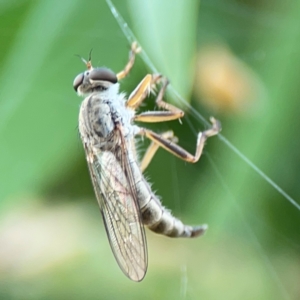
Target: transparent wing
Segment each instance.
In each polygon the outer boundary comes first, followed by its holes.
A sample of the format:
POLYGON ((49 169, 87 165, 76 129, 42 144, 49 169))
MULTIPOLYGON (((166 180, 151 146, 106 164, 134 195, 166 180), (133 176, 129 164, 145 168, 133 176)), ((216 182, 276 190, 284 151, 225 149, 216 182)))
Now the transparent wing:
MULTIPOLYGON (((131 184, 132 178, 132 173, 124 155, 120 154, 119 160, 117 154, 109 151, 94 153, 89 149, 85 148, 90 172, 96 196, 100 207, 111 248, 120 267, 126 276, 135 281, 140 281, 144 278, 147 268, 147 249, 144 228, 141 222, 140 214, 136 196, 131 184)), ((117 151, 120 153, 125 153, 122 151, 117 151)))

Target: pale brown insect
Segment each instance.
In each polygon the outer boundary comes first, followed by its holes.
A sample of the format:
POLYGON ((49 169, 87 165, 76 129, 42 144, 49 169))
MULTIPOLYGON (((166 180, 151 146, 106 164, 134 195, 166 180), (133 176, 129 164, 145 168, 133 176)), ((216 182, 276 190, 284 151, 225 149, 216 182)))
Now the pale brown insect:
POLYGON ((206 139, 211 136, 218 134, 221 128, 220 123, 211 117, 212 128, 198 134, 196 153, 192 155, 176 144, 177 140, 171 131, 159 135, 152 131, 133 124, 133 121, 146 122, 160 122, 174 120, 183 117, 184 112, 174 106, 163 101, 163 96, 169 82, 160 75, 146 75, 127 100, 123 93, 119 93, 119 80, 127 76, 134 63, 136 53, 140 51, 135 42, 131 48, 129 61, 123 70, 117 74, 106 68, 92 68, 91 59, 86 63, 88 70, 78 75, 75 79, 73 85, 77 93, 86 97, 81 104, 79 118, 79 129, 84 148, 93 185, 103 218, 109 241, 115 257, 124 274, 134 281, 140 281, 144 278, 147 268, 147 250, 145 234, 143 224, 153 231, 171 237, 194 237, 202 235, 208 229, 206 225, 193 227, 184 224, 178 219, 172 216, 170 212, 164 208, 149 186, 142 173, 147 167, 158 148, 161 147, 180 158, 188 162, 194 163, 198 161, 201 155, 206 139), (136 115, 135 111, 147 96, 154 85, 162 80, 162 86, 156 99, 156 105, 163 110, 146 112, 136 115), (135 153, 135 139, 137 135, 145 136, 152 141, 141 163, 138 162, 135 153))

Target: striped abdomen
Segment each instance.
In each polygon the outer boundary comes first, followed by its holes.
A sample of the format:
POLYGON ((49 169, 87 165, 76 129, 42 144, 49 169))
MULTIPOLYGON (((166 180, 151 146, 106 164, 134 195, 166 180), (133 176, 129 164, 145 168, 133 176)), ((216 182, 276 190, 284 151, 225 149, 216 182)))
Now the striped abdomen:
POLYGON ((194 227, 187 225, 183 224, 180 220, 176 218, 164 207, 162 205, 160 201, 154 194, 151 189, 149 185, 143 176, 133 156, 132 155, 129 159, 130 166, 135 182, 135 188, 141 212, 142 220, 143 224, 147 226, 151 230, 159 234, 171 237, 196 237, 201 235, 207 230, 207 225, 203 225, 194 227))

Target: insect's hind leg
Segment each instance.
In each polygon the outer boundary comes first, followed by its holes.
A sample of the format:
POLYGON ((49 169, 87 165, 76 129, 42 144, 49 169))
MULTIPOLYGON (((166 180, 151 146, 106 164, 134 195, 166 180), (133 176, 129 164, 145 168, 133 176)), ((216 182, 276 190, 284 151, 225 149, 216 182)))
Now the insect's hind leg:
POLYGON ((221 123, 212 117, 211 116, 210 120, 212 124, 212 127, 208 129, 203 132, 199 132, 197 140, 195 155, 190 154, 190 153, 178 145, 158 134, 150 130, 141 127, 140 135, 145 136, 169 152, 181 159, 188 162, 192 163, 196 163, 200 158, 203 151, 204 145, 206 140, 210 137, 216 135, 220 132, 221 128, 221 123))
MULTIPOLYGON (((145 153, 143 159, 141 160, 140 167, 140 168, 143 173, 148 166, 159 148, 160 147, 156 142, 152 141, 145 153)), ((161 137, 174 143, 176 143, 178 142, 178 138, 174 136, 174 135, 173 131, 168 131, 161 134, 161 137)))

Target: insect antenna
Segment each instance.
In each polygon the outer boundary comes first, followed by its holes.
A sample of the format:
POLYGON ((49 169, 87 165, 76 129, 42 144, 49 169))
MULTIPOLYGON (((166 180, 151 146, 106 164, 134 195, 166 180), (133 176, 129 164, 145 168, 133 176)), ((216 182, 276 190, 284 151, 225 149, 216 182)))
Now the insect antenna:
POLYGON ((83 62, 86 66, 88 70, 89 70, 93 69, 91 61, 92 50, 94 49, 91 49, 89 53, 89 57, 87 62, 82 56, 81 56, 77 54, 74 55, 78 57, 83 61, 83 62))

